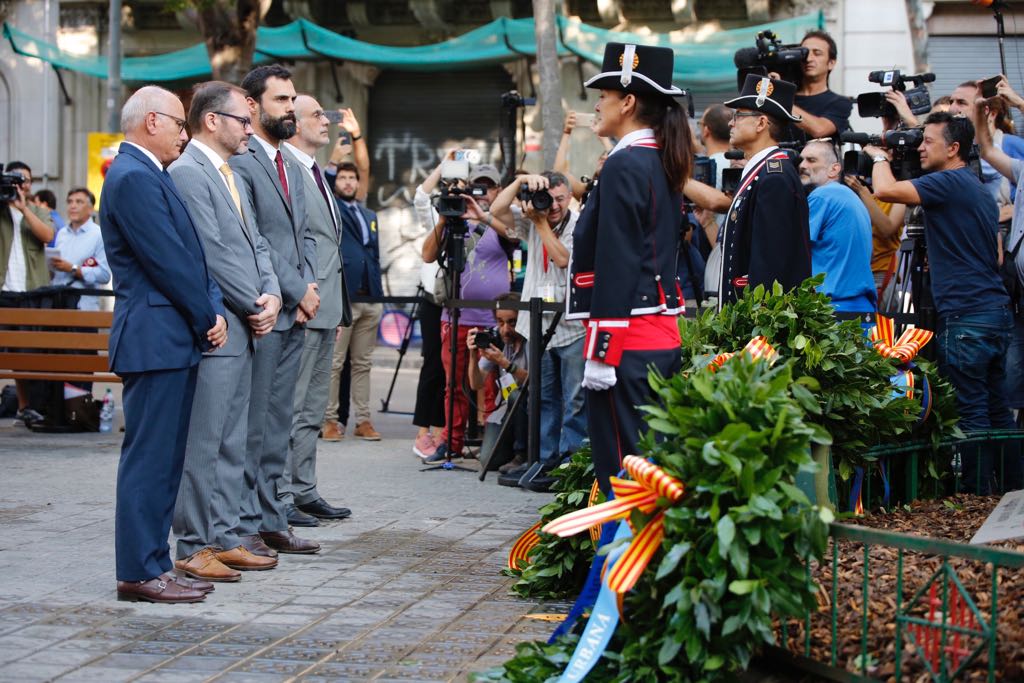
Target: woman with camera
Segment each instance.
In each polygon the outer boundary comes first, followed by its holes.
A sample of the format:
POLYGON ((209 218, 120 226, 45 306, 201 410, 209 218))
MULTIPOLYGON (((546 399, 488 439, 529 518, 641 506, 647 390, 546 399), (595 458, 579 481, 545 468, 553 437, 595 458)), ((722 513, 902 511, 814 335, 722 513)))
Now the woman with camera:
POLYGON ((685 309, 677 273, 677 258, 682 218, 682 189, 690 175, 693 143, 685 112, 673 98, 682 92, 672 84, 674 58, 672 49, 610 42, 605 49, 602 71, 585 85, 599 90, 596 134, 620 139, 604 164, 599 181, 589 196, 574 230, 567 309, 567 318, 585 321, 587 335, 584 347, 586 362, 584 375, 589 431, 599 487, 607 494, 610 489, 609 477, 620 471, 622 456, 634 453, 644 423, 638 407, 652 401, 653 395, 646 378, 650 365, 664 375, 680 371, 680 340, 676 317, 685 309))

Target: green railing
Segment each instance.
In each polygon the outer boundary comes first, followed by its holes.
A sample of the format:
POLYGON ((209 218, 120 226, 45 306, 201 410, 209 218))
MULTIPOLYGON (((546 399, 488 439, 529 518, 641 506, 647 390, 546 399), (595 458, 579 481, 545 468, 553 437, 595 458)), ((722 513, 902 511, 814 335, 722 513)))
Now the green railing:
MULTIPOLYGON (((908 503, 923 497, 936 498, 961 491, 962 472, 952 464, 966 448, 975 447, 994 451, 997 485, 1001 491, 1006 478, 1006 465, 1008 457, 1018 457, 1024 445, 1024 430, 989 430, 968 433, 965 438, 934 443, 925 441, 917 441, 871 447, 865 454, 873 463, 868 469, 864 479, 862 498, 865 509, 876 509, 883 505, 883 472, 891 487, 890 508, 898 504, 908 503), (929 472, 929 463, 934 464, 934 472, 929 472)), ((851 484, 850 480, 839 483, 838 509, 847 511, 851 484)), ((977 463, 979 480, 981 463, 979 458, 977 463)))
MULTIPOLYGON (((781 648, 772 648, 768 657, 781 657, 799 669, 836 681, 882 681, 894 674, 898 682, 915 660, 921 671, 927 672, 935 683, 950 683, 969 668, 982 652, 987 653, 987 681, 995 681, 998 669, 999 570, 1024 568, 1024 553, 844 524, 832 523, 831 586, 820 586, 830 595, 829 606, 812 613, 809 609, 802 620, 781 623, 781 648), (852 556, 843 561, 861 560, 862 564, 859 643, 840 642, 840 540, 854 544, 852 556), (885 632, 872 634, 871 606, 873 597, 885 602, 886 595, 873 595, 873 586, 878 582, 872 573, 873 549, 891 549, 896 551, 896 574, 894 623, 874 624, 885 632), (914 590, 905 576, 907 553, 938 559, 938 566, 924 583, 914 590), (990 567, 991 576, 985 591, 978 592, 981 578, 975 576, 974 586, 964 584, 955 565, 990 567), (873 672, 879 644, 894 639, 894 669, 882 675, 873 672), (829 643, 814 640, 815 624, 827 618, 829 643), (988 609, 979 608, 980 600, 970 595, 973 587, 977 593, 987 592, 988 609), (852 665, 839 659, 841 650, 859 652, 852 665), (826 646, 829 653, 826 663, 821 655, 826 646), (873 637, 876 642, 874 649, 869 644, 873 637), (908 654, 908 645, 913 647, 913 654, 908 654), (813 655, 817 644, 818 656, 813 655)), ((811 563, 807 565, 808 586, 813 582, 811 563)))

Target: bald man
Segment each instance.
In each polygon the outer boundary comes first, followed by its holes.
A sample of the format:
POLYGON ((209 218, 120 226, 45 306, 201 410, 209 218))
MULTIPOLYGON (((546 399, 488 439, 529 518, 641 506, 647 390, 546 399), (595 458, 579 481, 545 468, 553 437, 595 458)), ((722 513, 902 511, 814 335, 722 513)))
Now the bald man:
POLYGON ((167 538, 181 478, 198 365, 203 352, 222 348, 228 339, 221 292, 208 271, 203 247, 187 208, 165 168, 178 157, 186 137, 183 105, 173 93, 152 85, 136 90, 121 110, 121 128, 126 137, 107 173, 102 192, 100 220, 107 257, 114 278, 116 299, 109 345, 109 367, 122 378, 125 433, 117 475, 115 541, 118 600, 164 603, 199 602, 214 587, 209 583, 187 579, 173 572, 167 538))

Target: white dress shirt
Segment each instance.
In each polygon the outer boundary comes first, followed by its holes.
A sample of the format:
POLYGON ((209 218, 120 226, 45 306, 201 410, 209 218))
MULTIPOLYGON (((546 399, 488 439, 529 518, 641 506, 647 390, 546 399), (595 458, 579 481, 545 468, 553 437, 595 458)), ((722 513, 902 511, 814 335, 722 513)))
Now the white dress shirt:
MULTIPOLYGON (((79 267, 83 279, 78 279, 70 272, 56 271, 51 284, 69 286, 75 288, 92 288, 110 282, 111 274, 105 253, 100 228, 91 218, 76 229, 69 224, 58 232, 54 246, 60 250, 60 258, 79 267)), ((100 310, 98 298, 94 296, 82 296, 77 307, 82 310, 100 310)))

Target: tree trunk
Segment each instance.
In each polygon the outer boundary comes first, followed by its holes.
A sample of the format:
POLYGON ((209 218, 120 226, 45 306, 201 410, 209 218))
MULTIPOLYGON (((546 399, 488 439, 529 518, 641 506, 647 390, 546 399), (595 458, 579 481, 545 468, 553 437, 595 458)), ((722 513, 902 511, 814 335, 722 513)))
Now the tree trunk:
POLYGON ((557 32, 556 28, 554 0, 533 0, 537 50, 537 61, 539 80, 539 93, 543 131, 542 141, 544 165, 545 170, 550 170, 554 165, 563 125, 563 115, 561 98, 560 67, 557 51, 557 32))
POLYGON ((925 13, 920 0, 905 0, 906 11, 909 25, 913 51, 914 67, 915 73, 923 73, 928 71, 928 65, 927 50, 928 36, 925 13))
POLYGON ((212 69, 212 79, 238 84, 252 66, 256 40, 256 30, 259 24, 261 13, 261 0, 216 0, 208 3, 199 3, 196 14, 199 29, 204 38, 212 69))

